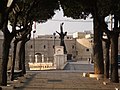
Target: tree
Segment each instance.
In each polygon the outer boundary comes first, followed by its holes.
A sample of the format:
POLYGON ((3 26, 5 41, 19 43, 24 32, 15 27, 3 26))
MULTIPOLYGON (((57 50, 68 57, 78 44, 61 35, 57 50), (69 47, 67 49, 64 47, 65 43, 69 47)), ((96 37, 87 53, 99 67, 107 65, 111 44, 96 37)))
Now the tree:
MULTIPOLYGON (((25 70, 25 44, 27 42, 27 41, 26 40, 28 34, 30 34, 32 29, 32 25, 28 23, 30 23, 30 20, 28 19, 30 12, 31 11, 33 6, 34 6, 35 2, 36 1, 31 1, 33 2, 30 2, 29 8, 27 5, 27 9, 23 6, 25 6, 24 3, 25 2, 18 2, 18 6, 20 11, 21 11, 22 14, 19 14, 18 21, 17 25, 21 27, 20 28, 21 29, 16 31, 15 45, 14 49, 16 50, 17 43, 21 41, 21 43, 24 41, 25 41, 24 44, 21 44, 23 46, 20 46, 20 51, 21 51, 19 55, 19 61, 20 59, 19 63, 20 61, 19 66, 19 70, 22 70, 22 77, 25 73, 24 74, 25 70), (21 28, 22 25, 24 27, 22 28, 21 28), (24 19, 23 17, 24 15, 24 19)), ((15 59, 13 61, 13 67, 12 69, 11 80, 15 79, 14 78, 14 73, 15 59)), ((15 50, 14 55, 16 55, 16 51, 15 50)), ((30 40, 30 37, 29 38, 30 40)))
POLYGON ((105 28, 106 31, 104 31, 107 35, 107 36, 111 37, 108 39, 110 39, 111 45, 111 76, 110 74, 111 78, 111 81, 117 83, 119 82, 118 71, 118 40, 120 31, 119 27, 120 29, 119 25, 120 15, 119 17, 120 13, 119 15, 120 11, 120 8, 119 10, 120 7, 119 8, 120 3, 120 1, 118 0, 114 1, 111 1, 112 5, 111 6, 111 11, 109 13, 112 15, 114 15, 113 20, 114 18, 114 27, 110 29, 112 29, 113 30, 109 30, 106 25, 105 28))
MULTIPOLYGON (((32 22, 33 24, 33 21, 40 23, 38 22, 44 22, 48 21, 46 20, 53 17, 52 16, 56 13, 53 12, 60 7, 59 6, 57 0, 53 0, 52 2, 49 0, 45 0, 39 1, 41 0, 36 0, 35 4, 32 8, 29 14, 28 15, 24 14, 22 14, 24 15, 20 17, 21 19, 19 20, 22 20, 20 23, 22 23, 23 26, 24 24, 24 18, 23 21, 22 18, 24 17, 25 17, 25 18, 27 22, 27 24, 31 23, 32 22), (27 16, 27 20, 26 18, 27 16), (34 14, 35 13, 37 14, 34 14)), ((25 51, 22 47, 26 46, 25 45, 25 44, 29 39, 27 39, 27 38, 27 34, 26 33, 26 37, 24 37, 21 43, 19 53, 19 70, 23 70, 23 74, 25 74, 25 60, 24 62, 25 58, 25 51), (22 54, 23 51, 24 54, 22 54), (26 39, 28 40, 26 41, 26 39), (21 61, 22 60, 24 61, 21 61)), ((28 3, 24 3, 23 7, 24 6, 26 6, 24 9, 23 13, 25 13, 27 9, 26 8, 29 4, 28 3)))
POLYGON ((0 85, 6 86, 7 84, 7 67, 9 52, 10 44, 14 36, 14 31, 10 32, 8 29, 7 24, 8 26, 8 17, 10 12, 14 6, 15 4, 15 0, 13 0, 11 4, 10 4, 8 8, 7 2, 8 4, 8 0, 1 0, 0 3, 0 29, 2 30, 4 37, 3 45, 2 60, 1 64, 2 64, 0 68, 1 68, 0 73, 1 71, 1 76, 0 85))
POLYGON ((22 62, 21 66, 22 64, 22 75, 26 74, 25 59, 25 46, 26 42, 30 40, 31 34, 30 32, 28 36, 26 34, 26 38, 25 38, 21 41, 19 55, 19 59, 21 59, 21 64, 22 62))
POLYGON ((73 0, 75 1, 69 0, 59 0, 61 1, 61 5, 63 9, 65 16, 72 17, 75 19, 82 19, 80 18, 86 19, 89 14, 91 13, 93 18, 94 30, 94 45, 93 49, 94 53, 93 52, 94 66, 95 74, 103 74, 104 72, 103 57, 102 43, 101 39, 102 35, 102 31, 99 29, 101 29, 100 27, 101 23, 99 19, 98 3, 97 0, 87 0, 85 3, 84 0, 78 1, 80 0, 73 0))
MULTIPOLYGON (((10 7, 7 7, 7 3, 8 1, 1 0, 0 3, 0 8, 1 6, 0 11, 0 29, 2 29, 4 35, 3 50, 2 63, 1 68, 1 72, 0 70, 1 74, 1 77, 0 84, 4 86, 8 85, 7 84, 7 67, 9 52, 10 44, 12 40, 16 34, 16 29, 15 31, 16 25, 14 25, 13 24, 12 29, 13 27, 12 32, 9 31, 7 26, 8 24, 8 22, 9 18, 8 18, 10 13, 12 9, 16 4, 14 4, 18 2, 15 0, 13 0, 12 5, 11 3, 10 7)), ((34 16, 32 13, 31 18, 30 16, 28 20, 33 20, 35 18, 36 20, 41 22, 41 20, 43 20, 47 21, 47 19, 52 17, 54 15, 54 11, 56 8, 55 8, 57 4, 56 5, 57 0, 53 0, 52 2, 49 0, 49 1, 47 0, 43 0, 41 1, 37 0, 40 2, 36 4, 40 7, 39 3, 41 3, 41 7, 44 7, 44 9, 39 9, 41 8, 37 9, 34 10, 36 10, 47 11, 42 14, 38 13, 43 17, 41 18, 40 16, 38 20, 37 17, 39 16, 34 16), (45 17, 44 19, 42 18, 45 17), (47 5, 47 9, 46 7, 47 5)), ((24 3, 31 1, 31 0, 28 1, 24 0, 26 2, 24 3)), ((56 7, 58 8, 59 6, 56 7)), ((35 5, 34 7, 36 7, 35 5)))
MULTIPOLYGON (((109 38, 110 36, 109 40, 111 43, 111 64, 110 62, 111 66, 111 76, 110 74, 111 78, 110 76, 112 82, 118 83, 119 82, 118 71, 118 41, 119 33, 117 29, 116 31, 116 27, 113 31, 109 30, 108 29, 107 27, 105 32, 108 36, 109 38)), ((116 21, 115 20, 115 22, 116 22, 116 21)))
MULTIPOLYGON (((25 67, 25 43, 30 39, 30 35, 32 26, 31 26, 33 21, 35 20, 39 22, 44 22, 48 19, 52 17, 55 13, 54 14, 54 10, 56 10, 56 6, 58 8, 57 0, 53 0, 53 2, 49 1, 49 4, 47 3, 48 1, 48 0, 41 1, 37 0, 39 1, 35 0, 37 1, 34 0, 34 4, 28 5, 32 2, 33 4, 33 1, 22 2, 18 2, 17 7, 18 5, 20 12, 21 10, 21 14, 19 14, 17 25, 17 26, 22 27, 23 27, 21 31, 20 29, 19 32, 17 29, 18 34, 20 34, 20 38, 19 41, 21 41, 21 43, 19 53, 19 70, 22 70, 22 74, 23 76, 26 72, 25 67), (46 5, 47 4, 47 6, 43 6, 41 5, 46 5), (43 17, 38 17, 40 15, 43 17), (30 25, 30 29, 29 27, 30 25), (28 36, 29 34, 29 38, 28 36), (34 14, 35 13, 37 14, 34 14), (43 20, 45 21, 42 21, 43 20)), ((14 70, 14 68, 12 70, 12 79, 10 80, 13 80, 14 70)), ((12 23, 12 19, 11 17, 11 21, 12 23)), ((16 53, 15 51, 14 55, 16 53)), ((18 42, 18 40, 16 41, 18 42)), ((12 66, 14 67, 14 65, 12 66)))
POLYGON ((114 27, 112 32, 111 30, 112 34, 110 34, 111 36, 111 81, 117 83, 119 82, 118 69, 118 41, 120 30, 120 22, 119 24, 120 20, 120 1, 118 0, 114 1, 111 2, 115 4, 112 5, 112 13, 114 16, 114 27))
MULTIPOLYGON (((108 79, 109 77, 110 63, 110 38, 107 34, 107 38, 106 38, 101 39, 104 41, 104 45, 103 50, 104 54, 103 52, 104 58, 104 78, 108 79)), ((103 33, 104 35, 104 32, 103 33)))

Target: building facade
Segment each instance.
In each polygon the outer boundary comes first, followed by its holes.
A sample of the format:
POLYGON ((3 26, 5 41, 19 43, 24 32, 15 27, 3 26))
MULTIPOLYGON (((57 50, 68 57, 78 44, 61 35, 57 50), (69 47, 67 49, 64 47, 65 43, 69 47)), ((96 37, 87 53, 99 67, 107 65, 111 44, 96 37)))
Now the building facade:
MULTIPOLYGON (((26 43, 26 51, 25 49, 26 53, 25 55, 26 61, 26 66, 28 70, 29 68, 28 62, 29 63, 34 62, 38 63, 51 62, 49 63, 53 62, 54 58, 55 48, 56 46, 60 46, 60 39, 59 35, 39 35, 39 36, 35 38, 31 38, 31 40, 26 43)), ((77 61, 82 60, 86 60, 90 58, 91 58, 92 52, 92 39, 90 38, 89 37, 88 33, 85 32, 77 33, 79 37, 72 38, 74 37, 73 35, 69 35, 65 36, 65 42, 67 53, 67 59, 70 60, 77 61), (85 36, 88 35, 87 37, 85 36)), ((1 32, 0 37, 0 44, 1 42, 0 49, 0 58, 2 58, 2 48, 3 36, 1 32)), ((11 62, 13 55, 13 43, 11 43, 10 54, 9 53, 10 60, 9 60, 11 64, 12 60, 11 62)), ((18 45, 16 57, 16 69, 18 65, 18 59, 19 43, 18 45)))
MULTIPOLYGON (((28 61, 33 62, 35 62, 35 57, 39 57, 38 58, 37 62, 43 62, 42 59, 43 58, 44 58, 44 62, 53 62, 55 50, 55 47, 60 45, 60 40, 59 36, 47 35, 41 35, 39 36, 34 39, 31 39, 28 43, 27 41, 26 48, 26 56, 27 54, 26 59, 27 57, 28 61)), ((76 45, 75 42, 76 42, 72 35, 69 35, 65 37, 65 43, 67 51, 68 57, 69 58, 75 57, 76 56, 75 51, 76 53, 76 47, 75 49, 76 45)))

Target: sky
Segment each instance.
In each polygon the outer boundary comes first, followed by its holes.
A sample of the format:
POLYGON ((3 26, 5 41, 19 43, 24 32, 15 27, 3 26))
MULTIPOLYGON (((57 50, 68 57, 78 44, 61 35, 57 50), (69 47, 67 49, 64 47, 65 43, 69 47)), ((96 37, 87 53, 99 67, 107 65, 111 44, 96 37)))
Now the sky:
POLYGON ((60 32, 60 25, 63 21, 64 25, 63 26, 63 31, 68 33, 69 34, 73 34, 74 32, 78 32, 89 31, 93 32, 93 22, 92 22, 93 20, 89 18, 85 20, 81 20, 79 19, 75 20, 71 18, 63 17, 64 16, 63 13, 62 9, 59 11, 55 11, 56 14, 52 17, 54 18, 48 20, 47 22, 43 23, 36 23, 36 31, 35 36, 42 35, 54 35, 52 34, 56 32, 56 31, 60 32))
MULTIPOLYGON (((90 19, 90 17, 85 20, 81 19, 76 19, 76 20, 69 17, 68 19, 68 17, 64 17, 62 9, 55 11, 56 14, 54 15, 52 19, 48 19, 48 21, 44 23, 36 23, 36 33, 34 34, 36 38, 38 35, 54 35, 52 34, 57 32, 56 31, 60 32, 60 24, 63 23, 64 23, 63 28, 63 32, 67 32, 67 36, 69 34, 71 35, 76 32, 80 32, 89 31, 93 32, 93 19, 90 19)), ((9 24, 8 27, 11 32, 12 27, 10 25, 9 24)), ((31 37, 33 37, 33 31, 30 33, 32 34, 31 37)), ((35 30, 34 28, 34 24, 33 26, 33 30, 35 30)))
MULTIPOLYGON (((62 9, 60 11, 58 10, 54 12, 56 13, 53 17, 53 18, 48 20, 47 22, 43 23, 36 23, 36 33, 34 34, 36 38, 38 35, 54 35, 52 34, 57 32, 56 31, 60 32, 60 24, 63 23, 64 23, 63 28, 63 32, 68 32, 66 33, 72 35, 73 33, 78 32, 91 31, 93 34, 93 19, 90 19, 91 16, 85 20, 81 19, 77 19, 77 20, 71 18, 65 17, 64 17, 62 9)), ((110 16, 109 15, 106 19, 106 21, 109 21, 110 20, 110 16)), ((108 26, 110 30, 111 28, 111 24, 109 22, 108 26)), ((11 26, 9 24, 9 30, 11 30, 11 26)), ((30 33, 32 34, 31 37, 33 37, 33 31, 30 33)), ((33 30, 35 30, 34 28, 34 24, 33 26, 33 30)))
MULTIPOLYGON (((48 20, 47 22, 43 23, 36 23, 36 30, 35 37, 37 37, 39 35, 54 35, 52 34, 56 32, 56 31, 60 32, 60 24, 63 23, 64 23, 63 27, 63 31, 66 32, 68 33, 66 34, 72 34, 76 32, 78 32, 91 31, 93 34, 93 19, 88 18, 85 20, 78 19, 76 20, 71 18, 65 17, 64 16, 62 8, 59 8, 61 9, 54 12, 56 13, 53 17, 53 18, 48 20)), ((110 30, 111 28, 111 24, 109 22, 108 26, 110 30)), ((109 15, 106 20, 106 21, 110 20, 110 19, 109 15)), ((11 30, 11 26, 9 25, 8 24, 9 30, 11 30)), ((12 3, 10 2, 7 4, 9 5, 12 3)), ((33 37, 33 33, 32 31, 32 35, 33 37)), ((34 27, 33 30, 35 30, 34 27)), ((11 1, 13 0, 8 0, 11 1)))

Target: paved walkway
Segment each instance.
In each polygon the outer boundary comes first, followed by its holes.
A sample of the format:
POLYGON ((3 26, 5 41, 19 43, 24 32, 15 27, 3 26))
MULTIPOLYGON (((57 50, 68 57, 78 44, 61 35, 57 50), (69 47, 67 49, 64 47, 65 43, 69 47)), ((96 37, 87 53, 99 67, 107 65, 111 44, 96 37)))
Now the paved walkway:
POLYGON ((109 80, 99 79, 101 80, 94 79, 96 78, 83 77, 81 72, 77 72, 65 71, 42 71, 38 72, 29 72, 27 76, 27 79, 25 79, 21 80, 21 82, 19 81, 14 84, 15 86, 15 90, 118 90, 114 88, 119 88, 120 90, 120 84, 117 84, 109 82, 109 80), (103 82, 107 82, 107 85, 104 85, 103 82))
POLYGON ((76 71, 77 70, 83 72, 93 72, 94 70, 94 65, 92 64, 90 64, 86 62, 69 62, 64 68, 64 70, 72 70, 76 71))
POLYGON ((59 70, 43 71, 28 71, 26 76, 25 77, 21 77, 17 80, 9 83, 14 88, 10 89, 4 89, 7 90, 118 90, 118 87, 120 89, 120 83, 112 83, 108 80, 106 80, 102 79, 98 80, 95 78, 83 77, 83 72, 89 72, 93 71, 93 65, 92 65, 88 63, 74 62, 76 63, 72 62, 68 65, 70 67, 65 67, 68 69, 66 70, 59 70))

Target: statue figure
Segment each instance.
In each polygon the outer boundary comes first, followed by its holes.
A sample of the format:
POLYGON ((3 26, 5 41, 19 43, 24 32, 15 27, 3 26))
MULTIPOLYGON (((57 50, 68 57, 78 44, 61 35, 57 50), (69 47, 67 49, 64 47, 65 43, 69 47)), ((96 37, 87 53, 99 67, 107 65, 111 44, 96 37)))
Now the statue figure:
POLYGON ((63 24, 65 23, 61 23, 60 26, 61 33, 60 31, 60 33, 56 31, 59 35, 60 37, 60 46, 63 46, 64 48, 64 54, 66 54, 67 53, 66 48, 64 41, 64 38, 67 34, 67 32, 63 33, 63 24))

